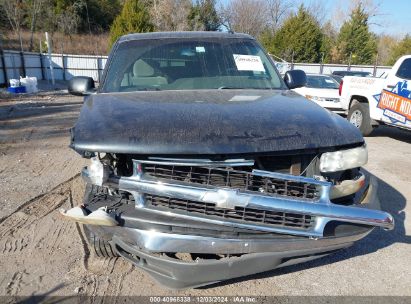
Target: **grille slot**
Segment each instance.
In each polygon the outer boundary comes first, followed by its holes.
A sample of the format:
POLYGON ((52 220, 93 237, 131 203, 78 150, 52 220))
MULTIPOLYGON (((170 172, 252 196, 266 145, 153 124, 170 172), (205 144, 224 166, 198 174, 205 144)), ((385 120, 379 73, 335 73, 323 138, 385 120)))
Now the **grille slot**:
POLYGON ((306 230, 314 226, 315 217, 307 214, 288 213, 279 211, 263 210, 237 206, 235 209, 228 209, 216 207, 216 205, 212 203, 199 202, 187 200, 183 200, 167 197, 146 194, 145 197, 146 202, 151 207, 177 210, 181 210, 190 213, 196 213, 204 215, 218 217, 231 220, 237 220, 246 222, 250 222, 283 227, 287 227, 306 230))
POLYGON ((196 184, 209 185, 219 187, 226 187, 238 189, 242 192, 258 192, 269 195, 275 195, 291 197, 302 199, 315 200, 319 199, 319 194, 315 185, 307 183, 273 178, 254 175, 249 172, 239 171, 227 169, 196 167, 163 165, 150 165, 144 166, 144 172, 150 176, 196 184))

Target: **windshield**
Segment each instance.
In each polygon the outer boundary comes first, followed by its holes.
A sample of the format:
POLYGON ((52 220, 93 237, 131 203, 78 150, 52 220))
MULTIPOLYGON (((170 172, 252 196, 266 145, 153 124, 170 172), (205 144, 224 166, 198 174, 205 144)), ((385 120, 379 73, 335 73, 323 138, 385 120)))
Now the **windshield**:
POLYGON ((122 42, 115 51, 112 61, 109 66, 102 88, 101 92, 116 92, 150 90, 188 90, 211 89, 283 89, 283 84, 271 62, 256 42, 251 39, 225 38, 174 39, 146 39, 122 42))
POLYGON ((339 83, 332 78, 333 77, 325 76, 319 76, 307 75, 307 83, 306 87, 310 88, 329 89, 338 89, 339 87, 339 83))

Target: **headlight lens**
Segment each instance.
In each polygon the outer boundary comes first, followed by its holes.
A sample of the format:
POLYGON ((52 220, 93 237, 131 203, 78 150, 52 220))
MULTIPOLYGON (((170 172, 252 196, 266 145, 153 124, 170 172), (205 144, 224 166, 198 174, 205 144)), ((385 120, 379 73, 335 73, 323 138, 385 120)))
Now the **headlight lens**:
POLYGON ((362 166, 366 164, 368 160, 368 154, 367 149, 365 144, 363 146, 351 149, 332 152, 323 153, 320 159, 320 172, 332 172, 341 171, 358 167, 362 166))
POLYGON ((336 103, 340 101, 339 98, 325 97, 321 97, 309 95, 305 95, 306 98, 312 100, 310 101, 321 102, 332 102, 336 103))

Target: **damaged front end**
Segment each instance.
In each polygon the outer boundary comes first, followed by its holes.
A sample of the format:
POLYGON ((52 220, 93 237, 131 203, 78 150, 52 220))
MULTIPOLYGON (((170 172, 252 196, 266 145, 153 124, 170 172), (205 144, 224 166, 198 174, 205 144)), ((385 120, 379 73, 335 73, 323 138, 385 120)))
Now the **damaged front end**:
POLYGON ((80 212, 64 212, 67 217, 86 224, 88 230, 109 242, 112 251, 147 271, 157 281, 170 288, 181 288, 196 287, 314 259, 351 245, 368 234, 375 227, 393 229, 393 218, 388 214, 379 210, 376 181, 372 177, 367 184, 364 176, 357 168, 351 169, 350 157, 360 159, 363 152, 357 148, 340 155, 323 153, 321 158, 315 155, 307 157, 255 157, 217 160, 185 158, 140 157, 133 155, 99 154, 88 168, 83 169, 82 176, 88 185, 88 192, 80 212), (335 162, 335 158, 339 159, 340 167, 326 166, 335 162))

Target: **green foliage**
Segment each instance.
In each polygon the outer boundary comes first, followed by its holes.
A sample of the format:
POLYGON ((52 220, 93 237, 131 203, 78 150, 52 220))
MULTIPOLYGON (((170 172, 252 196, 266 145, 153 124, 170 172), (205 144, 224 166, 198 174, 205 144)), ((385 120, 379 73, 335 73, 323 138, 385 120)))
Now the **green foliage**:
POLYGON ((114 44, 114 43, 120 36, 131 33, 137 33, 150 32, 154 30, 154 27, 150 20, 150 16, 148 11, 144 3, 140 0, 125 0, 123 8, 120 15, 117 16, 112 25, 110 29, 110 45, 114 44))
POLYGON ((323 39, 321 47, 321 52, 323 57, 322 60, 323 63, 329 63, 333 62, 332 53, 332 51, 335 45, 338 33, 335 30, 330 20, 322 26, 323 39))
POLYGON ((393 65, 401 56, 406 55, 410 55, 411 53, 411 36, 407 34, 398 44, 394 46, 392 50, 390 55, 390 59, 387 61, 388 65, 393 65))
POLYGON ((258 38, 259 41, 268 53, 274 53, 275 51, 274 40, 274 36, 271 30, 270 29, 266 29, 266 30, 262 32, 258 38))
POLYGON ((356 8, 351 12, 350 19, 345 22, 341 28, 338 36, 337 43, 338 60, 344 63, 359 64, 369 64, 373 63, 373 60, 377 51, 377 41, 375 35, 369 31, 368 20, 368 15, 364 10, 360 2, 356 8))
POLYGON ((195 5, 192 6, 190 13, 188 17, 190 28, 194 30, 217 31, 221 24, 220 16, 217 13, 215 6, 215 0, 197 0, 195 5))
POLYGON ((121 9, 120 0, 87 0, 84 5, 80 15, 81 18, 81 22, 79 30, 82 32, 88 32, 90 28, 92 32, 104 32, 109 30, 111 25, 118 14, 120 13, 121 9))
POLYGON ((273 35, 268 30, 262 34, 260 38, 263 44, 268 50, 270 52, 288 61, 294 60, 294 62, 320 62, 322 54, 321 54, 323 46, 323 35, 319 23, 311 13, 302 5, 301 5, 296 15, 293 15, 286 19, 282 27, 273 35))
POLYGON ((334 42, 331 36, 323 35, 322 43, 320 48, 322 57, 321 60, 321 62, 325 63, 329 63, 332 61, 331 56, 331 52, 334 42))

